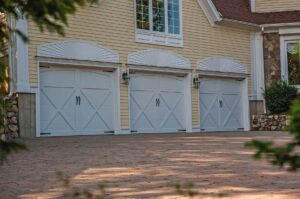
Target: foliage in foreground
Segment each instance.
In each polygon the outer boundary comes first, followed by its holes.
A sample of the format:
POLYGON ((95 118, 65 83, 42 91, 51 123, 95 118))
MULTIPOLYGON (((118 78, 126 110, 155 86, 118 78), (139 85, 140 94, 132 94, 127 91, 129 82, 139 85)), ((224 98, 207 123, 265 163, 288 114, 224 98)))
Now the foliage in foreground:
MULTIPOLYGON (((0 14, 4 14, 8 16, 12 16, 16 19, 26 18, 32 20, 37 25, 41 32, 46 31, 56 33, 64 37, 64 27, 68 25, 68 15, 75 14, 78 7, 83 7, 87 3, 97 3, 101 0, 34 0, 0 0, 0 14)), ((27 149, 26 144, 8 139, 2 136, 5 132, 0 133, 0 164, 7 160, 7 157, 14 152, 22 151, 27 149)), ((28 37, 22 32, 14 27, 10 27, 4 20, 0 20, 0 49, 3 49, 7 42, 10 41, 10 36, 17 35, 21 37, 26 42, 28 42, 28 37)), ((0 101, 1 105, 0 110, 0 129, 5 129, 6 125, 4 121, 7 108, 7 104, 5 101, 5 93, 3 87, 1 87, 0 96, 0 101)), ((0 84, 2 85, 8 81, 7 77, 5 73, 7 66, 3 59, 0 59, 0 84)))
POLYGON ((7 161, 8 156, 12 154, 12 153, 16 153, 16 152, 28 150, 27 146, 25 144, 18 141, 13 140, 9 141, 4 141, 0 139, 0 165, 7 161))
POLYGON ((105 195, 106 195, 105 186, 102 184, 98 184, 98 188, 99 194, 95 194, 91 191, 86 189, 81 189, 77 187, 72 187, 70 183, 70 178, 62 172, 57 172, 57 177, 59 181, 63 183, 63 188, 67 189, 66 190, 66 192, 64 194, 64 198, 77 199, 104 199, 105 195))
POLYGON ((291 119, 289 129, 288 127, 289 132, 293 137, 292 141, 287 144, 283 146, 277 146, 272 142, 268 142, 264 141, 254 140, 246 144, 247 147, 253 148, 257 150, 254 156, 256 159, 260 159, 265 158, 274 165, 278 166, 283 167, 287 166, 289 171, 297 171, 300 167, 300 155, 296 151, 300 146, 300 101, 295 101, 292 107, 291 115, 291 119))
MULTIPOLYGON (((107 196, 106 187, 104 184, 100 183, 97 185, 97 189, 96 193, 87 189, 83 188, 79 188, 71 185, 70 178, 70 177, 66 175, 62 172, 56 172, 58 180, 62 183, 63 187, 65 190, 64 195, 63 193, 64 198, 71 199, 103 199, 107 196)), ((192 183, 188 183, 186 184, 170 184, 171 187, 174 187, 177 194, 183 196, 191 198, 193 198, 198 195, 198 192, 194 191, 194 184, 192 183)), ((222 198, 222 193, 221 195, 217 195, 222 198)))
POLYGON ((266 101, 266 105, 268 110, 272 114, 279 114, 284 113, 289 111, 292 103, 292 101, 296 99, 298 90, 293 86, 288 85, 286 82, 274 82, 265 90, 264 95, 266 101))

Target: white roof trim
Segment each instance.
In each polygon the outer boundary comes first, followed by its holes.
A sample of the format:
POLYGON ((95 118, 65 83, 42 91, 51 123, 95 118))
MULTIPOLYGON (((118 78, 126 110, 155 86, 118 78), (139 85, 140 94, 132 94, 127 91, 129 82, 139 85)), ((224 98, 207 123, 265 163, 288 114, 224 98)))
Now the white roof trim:
POLYGON ((215 22, 218 22, 222 20, 222 18, 221 14, 220 14, 211 0, 198 0, 198 2, 203 11, 208 19, 211 25, 215 26, 215 22))
POLYGON ((186 69, 190 69, 191 65, 190 61, 179 55, 173 52, 163 50, 151 49, 149 50, 139 51, 128 55, 128 64, 137 65, 151 66, 162 67, 177 68, 186 69))
POLYGON ((239 62, 229 57, 225 57, 221 56, 219 57, 213 57, 205 59, 199 62, 197 66, 198 70, 203 71, 215 72, 226 73, 230 73, 247 74, 247 68, 239 62))
POLYGON ((105 47, 92 42, 87 41, 75 40, 69 40, 67 41, 62 41, 40 45, 37 50, 37 56, 40 57, 50 58, 63 59, 76 60, 87 61, 108 62, 115 63, 119 63, 119 55, 111 50, 105 47))

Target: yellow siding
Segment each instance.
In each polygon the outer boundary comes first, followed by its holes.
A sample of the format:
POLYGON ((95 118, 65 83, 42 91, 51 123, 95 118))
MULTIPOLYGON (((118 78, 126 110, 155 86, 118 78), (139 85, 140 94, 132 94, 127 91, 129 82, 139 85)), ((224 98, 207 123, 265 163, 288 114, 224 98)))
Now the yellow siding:
POLYGON ((300 1, 298 0, 256 0, 255 3, 255 11, 258 12, 272 12, 285 11, 289 11, 300 10, 300 1))
MULTIPOLYGON (((120 54, 121 63, 126 63, 128 54, 134 52, 147 49, 163 49, 175 52, 183 56, 191 61, 193 68, 195 68, 198 61, 205 58, 213 56, 228 56, 233 58, 250 68, 250 34, 248 31, 226 27, 213 27, 208 23, 207 19, 198 4, 197 0, 183 0, 183 25, 184 47, 180 48, 155 45, 143 44, 135 42, 134 15, 134 1, 124 0, 104 0, 99 7, 90 7, 80 10, 74 17, 70 18, 69 26, 66 30, 66 38, 62 38, 56 35, 47 33, 41 34, 36 26, 30 23, 29 28, 29 34, 31 38, 31 42, 29 46, 30 82, 32 86, 37 86, 37 73, 36 50, 38 45, 50 42, 67 39, 77 39, 93 41, 105 46, 120 54)), ((122 128, 129 128, 128 107, 128 89, 126 85, 121 85, 121 122, 122 128)), ((199 127, 199 122, 198 94, 196 89, 192 89, 193 123, 193 127, 199 127)))

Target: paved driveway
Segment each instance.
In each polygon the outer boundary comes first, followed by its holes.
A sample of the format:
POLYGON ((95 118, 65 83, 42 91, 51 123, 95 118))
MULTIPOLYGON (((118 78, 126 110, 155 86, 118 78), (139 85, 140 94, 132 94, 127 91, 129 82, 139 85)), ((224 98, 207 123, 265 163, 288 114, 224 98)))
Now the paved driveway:
POLYGON ((254 161, 251 156, 252 151, 244 148, 244 143, 254 138, 271 139, 284 142, 289 139, 285 133, 221 133, 219 134, 174 134, 152 135, 113 136, 50 138, 24 140, 30 148, 30 152, 26 152, 15 155, 10 159, 10 165, 2 166, 0 174, 0 198, 6 199, 15 198, 62 198, 63 189, 55 176, 56 171, 61 171, 70 176, 73 185, 79 187, 87 187, 93 191, 98 183, 105 183, 107 193, 106 198, 163 198, 186 198, 177 195, 170 183, 194 183, 195 189, 200 194, 198 198, 220 198, 233 199, 237 198, 250 199, 300 199, 300 173, 287 173, 262 161, 254 161))

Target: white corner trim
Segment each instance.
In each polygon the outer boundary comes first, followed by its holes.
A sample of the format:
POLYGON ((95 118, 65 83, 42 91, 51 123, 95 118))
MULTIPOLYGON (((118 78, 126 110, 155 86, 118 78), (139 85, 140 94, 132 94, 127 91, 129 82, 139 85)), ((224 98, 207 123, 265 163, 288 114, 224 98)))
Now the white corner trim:
MULTIPOLYGON (((21 92, 25 93, 30 92, 29 73, 28 49, 28 44, 25 42, 23 40, 20 36, 16 34, 16 92, 21 92)), ((26 18, 24 18, 16 20, 16 29, 20 31, 25 35, 28 35, 28 23, 26 18)))
POLYGON ((264 75, 264 68, 263 47, 263 37, 261 32, 255 32, 251 33, 251 52, 252 72, 252 100, 264 100, 263 94, 263 90, 265 90, 264 75))
POLYGON ((247 78, 243 80, 242 87, 242 93, 243 113, 243 117, 244 131, 249 131, 251 130, 250 123, 250 112, 249 101, 248 82, 248 78, 247 78))
POLYGON ((280 35, 291 34, 300 34, 300 28, 281 28, 280 27, 279 32, 280 35))
POLYGON ((149 50, 139 51, 128 55, 128 64, 137 65, 147 66, 166 67, 174 68, 189 69, 191 68, 191 64, 190 61, 183 57, 182 56, 170 51, 160 50, 155 49, 151 49, 149 50))
POLYGON ((201 71, 217 72, 224 73, 230 73, 247 74, 247 68, 239 62, 229 57, 220 56, 218 57, 214 57, 208 58, 198 62, 197 68, 201 71))
MULTIPOLYGON (((280 36, 280 49, 281 67, 281 77, 282 81, 284 81, 288 83, 288 68, 287 51, 287 47, 286 49, 287 43, 295 41, 299 42, 300 40, 300 34, 297 35, 292 35, 280 36)), ((299 89, 300 89, 300 85, 295 86, 299 89)))
POLYGON ((111 50, 105 47, 92 42, 79 40, 66 40, 68 41, 63 41, 51 43, 44 44, 39 46, 37 50, 37 56, 40 57, 52 58, 65 59, 76 60, 89 61, 108 62, 115 63, 119 63, 119 55, 111 50))
POLYGON ((222 20, 222 18, 220 14, 211 0, 198 0, 198 2, 204 13, 208 19, 209 23, 213 26, 215 26, 215 22, 218 22, 222 20))
POLYGON ((251 6, 251 12, 256 12, 256 2, 255 1, 257 0, 250 0, 251 6))

